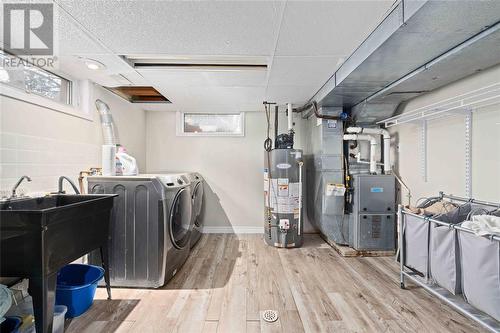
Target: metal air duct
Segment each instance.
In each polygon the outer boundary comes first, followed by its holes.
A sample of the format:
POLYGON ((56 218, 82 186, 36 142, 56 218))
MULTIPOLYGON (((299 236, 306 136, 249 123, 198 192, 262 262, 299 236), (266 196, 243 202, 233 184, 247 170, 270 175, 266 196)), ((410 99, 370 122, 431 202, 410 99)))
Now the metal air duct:
POLYGON ((379 25, 308 102, 317 101, 321 107, 339 107, 350 108, 353 116, 360 122, 370 123, 392 116, 402 102, 500 63, 500 1, 415 1, 401 0, 379 25))

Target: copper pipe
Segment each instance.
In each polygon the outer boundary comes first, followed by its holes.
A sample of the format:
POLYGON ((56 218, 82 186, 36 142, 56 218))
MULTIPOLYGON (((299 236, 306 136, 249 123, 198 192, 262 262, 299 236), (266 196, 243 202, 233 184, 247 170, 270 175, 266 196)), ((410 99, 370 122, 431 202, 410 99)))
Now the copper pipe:
POLYGON ((93 167, 88 170, 80 171, 79 174, 78 181, 81 195, 82 194, 86 193, 86 192, 83 185, 83 180, 86 176, 93 175, 101 175, 102 173, 102 168, 97 167, 93 167))

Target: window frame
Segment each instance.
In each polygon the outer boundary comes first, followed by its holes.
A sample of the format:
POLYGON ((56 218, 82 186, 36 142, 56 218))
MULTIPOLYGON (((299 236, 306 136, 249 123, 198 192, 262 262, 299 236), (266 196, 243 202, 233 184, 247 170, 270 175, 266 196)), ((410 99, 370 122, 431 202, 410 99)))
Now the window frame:
MULTIPOLYGON (((9 84, 8 83, 0 82, 0 96, 17 100, 41 107, 91 121, 94 121, 93 116, 85 100, 90 97, 90 90, 88 86, 91 83, 87 80, 79 81, 72 78, 67 75, 53 72, 33 65, 35 67, 68 81, 68 103, 63 103, 49 98, 9 84)), ((2 52, 15 57, 17 56, 7 53, 2 50, 2 52)))
POLYGON ((195 137, 245 137, 245 112, 186 112, 176 111, 176 136, 195 137), (186 114, 212 115, 240 115, 240 121, 241 133, 204 132, 198 132, 200 133, 192 132, 185 132, 185 124, 184 120, 186 114))

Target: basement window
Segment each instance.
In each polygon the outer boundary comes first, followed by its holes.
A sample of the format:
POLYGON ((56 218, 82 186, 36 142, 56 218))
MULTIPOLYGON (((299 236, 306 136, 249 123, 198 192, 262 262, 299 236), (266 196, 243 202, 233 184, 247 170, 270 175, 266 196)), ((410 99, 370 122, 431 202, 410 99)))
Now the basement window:
POLYGON ((181 136, 244 136, 244 113, 189 113, 177 112, 177 134, 181 136))
POLYGON ((20 90, 29 94, 34 94, 54 101, 66 105, 71 105, 71 81, 44 69, 35 66, 15 56, 0 51, 0 83, 20 90))

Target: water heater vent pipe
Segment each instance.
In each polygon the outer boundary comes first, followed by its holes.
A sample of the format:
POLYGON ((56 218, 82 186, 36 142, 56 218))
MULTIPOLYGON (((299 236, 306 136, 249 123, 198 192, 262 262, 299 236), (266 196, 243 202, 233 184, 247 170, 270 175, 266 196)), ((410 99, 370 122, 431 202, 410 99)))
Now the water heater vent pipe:
POLYGON ((376 148, 378 144, 376 139, 374 136, 366 134, 344 134, 343 139, 345 140, 366 141, 370 141, 370 173, 372 174, 376 174, 377 167, 376 156, 376 148))
POLYGON ((350 127, 346 129, 347 134, 348 133, 362 134, 360 133, 368 134, 383 135, 383 150, 384 158, 383 162, 384 166, 384 174, 390 174, 392 170, 391 171, 390 148, 390 142, 391 138, 389 133, 386 129, 376 128, 351 127, 350 127))
POLYGON ((293 120, 292 116, 293 112, 292 104, 290 103, 287 104, 288 116, 288 129, 290 132, 293 128, 293 120))

